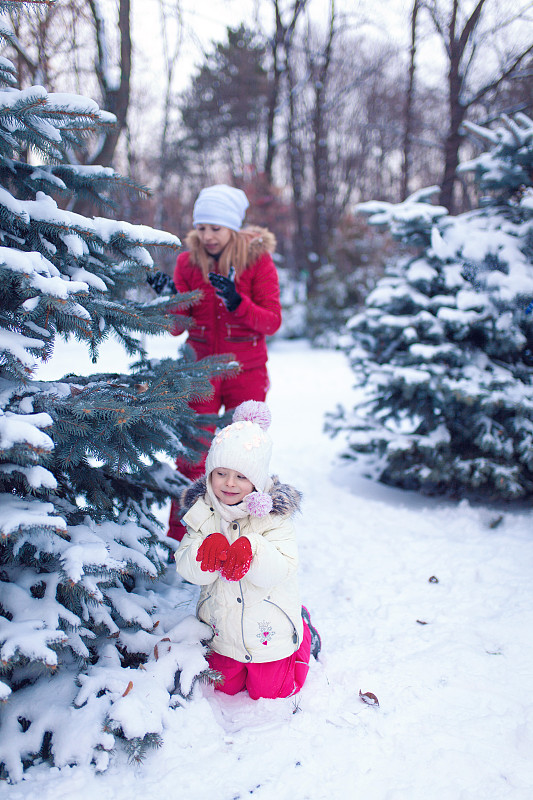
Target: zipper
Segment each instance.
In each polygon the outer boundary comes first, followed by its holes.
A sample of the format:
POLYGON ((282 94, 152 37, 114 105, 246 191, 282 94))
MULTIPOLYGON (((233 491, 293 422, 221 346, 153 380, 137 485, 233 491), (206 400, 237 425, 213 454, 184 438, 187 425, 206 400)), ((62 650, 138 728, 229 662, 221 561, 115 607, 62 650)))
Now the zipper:
POLYGON ((246 333, 243 329, 243 326, 229 323, 225 323, 226 333, 225 340, 229 342, 240 343, 252 343, 256 346, 259 336, 253 332, 246 333))
POLYGON ((245 644, 244 633, 244 598, 242 590, 241 581, 239 581, 239 588, 241 599, 241 636, 243 647, 247 654, 249 658, 249 662, 253 661, 252 655, 248 649, 245 644))
MULTIPOLYGON (((220 301, 213 289, 213 317, 212 319, 214 335, 214 351, 217 355, 220 351, 220 340, 219 319, 217 315, 217 308, 219 301, 223 306, 223 301, 220 301)), ((217 274, 218 272, 218 264, 217 266, 217 274)))
POLYGON ((211 594, 208 594, 197 607, 197 617, 199 618, 200 611, 204 604, 211 598, 211 594))
POLYGON ((290 617, 285 610, 275 603, 270 600, 266 599, 265 598, 264 602, 274 606, 276 608, 283 613, 290 623, 293 628, 293 643, 298 644, 297 650, 300 645, 299 636, 295 625, 290 617))
MULTIPOLYGON (((249 659, 247 663, 253 662, 253 657, 252 655, 246 646, 245 642, 244 633, 244 619, 245 603, 242 586, 242 582, 239 580, 239 589, 241 604, 241 639, 243 648, 248 655, 249 659)), ((241 537, 240 523, 235 519, 231 526, 236 526, 237 532, 237 538, 241 537)))

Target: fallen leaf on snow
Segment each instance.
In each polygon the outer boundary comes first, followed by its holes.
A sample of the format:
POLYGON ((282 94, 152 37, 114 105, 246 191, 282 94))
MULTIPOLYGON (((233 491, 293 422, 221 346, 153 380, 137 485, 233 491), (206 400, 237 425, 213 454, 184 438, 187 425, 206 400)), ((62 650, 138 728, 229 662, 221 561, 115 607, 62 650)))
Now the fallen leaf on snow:
POLYGON ((362 701, 369 705, 379 707, 379 702, 377 696, 371 692, 367 692, 363 693, 359 689, 359 696, 362 701))

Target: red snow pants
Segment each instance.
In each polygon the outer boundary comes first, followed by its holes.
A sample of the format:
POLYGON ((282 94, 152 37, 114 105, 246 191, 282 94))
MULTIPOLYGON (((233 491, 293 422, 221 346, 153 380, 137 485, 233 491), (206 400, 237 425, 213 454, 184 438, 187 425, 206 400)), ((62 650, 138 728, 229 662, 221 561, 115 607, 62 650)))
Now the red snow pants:
MULTIPOLYGON (((213 393, 211 397, 206 400, 190 403, 190 407, 198 413, 218 413, 223 406, 226 411, 236 408, 241 402, 252 400, 264 402, 269 388, 269 380, 266 364, 255 368, 241 371, 238 375, 224 379, 216 379, 211 382, 213 393)), ((202 476, 204 472, 205 461, 215 428, 206 426, 205 449, 199 461, 193 464, 186 462, 178 457, 176 461, 176 467, 183 475, 193 481, 202 476)), ((171 504, 168 535, 180 542, 187 531, 180 521, 180 507, 178 501, 173 499, 171 504)))
POLYGON ((251 699, 268 698, 284 698, 298 693, 302 687, 308 674, 311 642, 311 634, 305 620, 303 626, 303 640, 298 650, 289 657, 271 662, 246 664, 213 652, 208 657, 208 661, 211 668, 221 673, 224 677, 224 682, 215 688, 220 691, 229 695, 234 695, 246 688, 251 699))

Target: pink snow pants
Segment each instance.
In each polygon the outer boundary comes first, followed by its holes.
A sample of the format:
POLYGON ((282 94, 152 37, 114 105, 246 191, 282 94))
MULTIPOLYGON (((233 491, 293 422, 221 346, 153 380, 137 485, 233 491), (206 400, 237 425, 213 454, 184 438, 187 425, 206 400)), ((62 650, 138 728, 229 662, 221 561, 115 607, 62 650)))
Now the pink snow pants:
POLYGON ((246 664, 213 652, 208 657, 208 661, 211 668, 221 673, 224 677, 224 682, 215 688, 222 692, 233 696, 246 688, 252 699, 256 700, 260 698, 284 698, 298 693, 305 682, 309 668, 311 640, 311 634, 305 620, 303 626, 303 640, 298 650, 289 657, 271 662, 246 664))

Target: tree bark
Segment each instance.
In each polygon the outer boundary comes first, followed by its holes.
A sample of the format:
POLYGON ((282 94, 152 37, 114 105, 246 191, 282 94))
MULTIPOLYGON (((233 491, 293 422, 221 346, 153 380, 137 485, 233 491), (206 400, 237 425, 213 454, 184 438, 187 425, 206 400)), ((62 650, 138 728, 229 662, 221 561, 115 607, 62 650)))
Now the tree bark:
POLYGON ((159 5, 162 42, 165 72, 165 86, 163 112, 163 118, 161 127, 158 170, 158 181, 155 196, 154 227, 161 229, 165 227, 164 211, 165 203, 165 192, 168 182, 168 159, 170 119, 173 77, 181 47, 181 40, 179 35, 173 47, 170 47, 168 29, 169 20, 173 14, 177 24, 180 22, 180 2, 177 0, 171 12, 164 2, 160 0, 159 5))
POLYGON ((413 112, 415 81, 417 34, 417 19, 419 8, 419 0, 414 0, 411 16, 411 32, 410 55, 408 77, 408 83, 405 101, 404 120, 404 128, 402 156, 401 199, 404 200, 409 194, 409 184, 411 168, 411 153, 413 122, 412 116, 413 112))
POLYGON ((449 96, 449 126, 444 145, 444 170, 441 185, 441 191, 440 202, 453 214, 455 210, 454 190, 456 181, 456 172, 459 162, 459 152, 462 139, 461 130, 461 125, 465 118, 466 108, 461 101, 461 89, 462 77, 459 70, 460 57, 457 53, 456 43, 452 41, 448 76, 449 96))
MULTIPOLYGON (((325 106, 331 63, 333 42, 336 34, 335 1, 331 0, 330 5, 330 20, 328 34, 323 52, 319 56, 319 68, 314 70, 311 58, 311 72, 314 78, 315 103, 312 123, 313 135, 313 162, 315 186, 315 191, 313 201, 313 220, 312 229, 313 249, 317 258, 314 264, 315 268, 326 263, 328 250, 328 233, 332 221, 329 211, 332 204, 330 194, 328 133, 325 117, 325 106)), ((310 270, 312 279, 314 270, 310 270)), ((311 289, 314 283, 311 278, 311 289)))
POLYGON ((280 0, 273 0, 275 20, 275 32, 272 42, 271 51, 273 62, 273 72, 272 89, 269 104, 267 123, 267 150, 264 170, 268 185, 273 185, 273 164, 277 148, 275 133, 275 124, 282 87, 282 75, 287 68, 293 35, 298 18, 305 8, 308 0, 294 0, 291 16, 287 24, 283 23, 280 0))
POLYGON ((273 62, 272 71, 272 88, 269 103, 267 122, 267 148, 264 171, 268 185, 272 185, 272 177, 273 163, 276 152, 276 147, 274 130, 276 115, 276 110, 278 105, 281 85, 282 68, 280 51, 284 37, 284 33, 282 25, 277 1, 275 0, 275 21, 276 27, 271 50, 273 62))
POLYGON ((130 11, 131 13, 131 0, 119 0, 120 63, 120 78, 118 86, 113 85, 109 80, 106 67, 106 51, 104 38, 103 21, 99 16, 97 5, 93 0, 89 0, 95 23, 97 36, 98 58, 96 65, 96 70, 102 93, 102 107, 116 116, 117 121, 115 126, 102 136, 98 147, 91 157, 89 163, 111 166, 119 138, 126 124, 130 97, 130 90, 132 51, 130 11))
POLYGON ((297 270, 308 273, 308 255, 312 246, 310 240, 308 227, 305 219, 304 196, 303 190, 304 180, 303 154, 296 134, 297 118, 295 103, 295 91, 291 65, 288 62, 287 67, 288 88, 289 94, 288 143, 291 182, 296 228, 294 239, 295 244, 294 261, 297 270))

